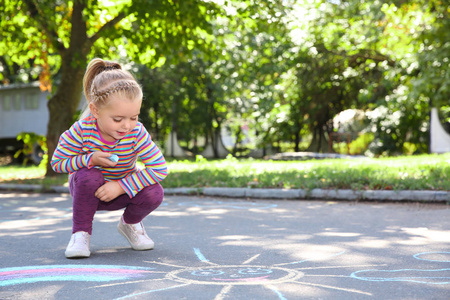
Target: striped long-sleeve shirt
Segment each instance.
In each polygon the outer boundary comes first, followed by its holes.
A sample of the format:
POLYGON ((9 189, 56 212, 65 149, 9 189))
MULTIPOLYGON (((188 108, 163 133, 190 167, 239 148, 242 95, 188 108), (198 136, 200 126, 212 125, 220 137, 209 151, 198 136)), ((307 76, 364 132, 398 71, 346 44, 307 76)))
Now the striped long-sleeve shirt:
POLYGON ((134 129, 121 139, 114 142, 108 142, 103 139, 100 134, 94 118, 90 116, 73 124, 70 129, 64 132, 61 136, 57 147, 52 157, 51 164, 54 171, 60 173, 69 173, 69 177, 78 170, 85 167, 91 168, 91 160, 93 152, 100 151, 115 154, 119 157, 119 161, 115 167, 106 167, 94 166, 101 170, 106 181, 118 181, 124 190, 130 197, 134 197, 137 193, 145 187, 161 181, 167 176, 167 167, 166 162, 161 152, 157 146, 152 140, 150 135, 142 124, 138 122, 134 129), (140 157, 146 168, 142 170, 136 167, 137 158, 140 157))

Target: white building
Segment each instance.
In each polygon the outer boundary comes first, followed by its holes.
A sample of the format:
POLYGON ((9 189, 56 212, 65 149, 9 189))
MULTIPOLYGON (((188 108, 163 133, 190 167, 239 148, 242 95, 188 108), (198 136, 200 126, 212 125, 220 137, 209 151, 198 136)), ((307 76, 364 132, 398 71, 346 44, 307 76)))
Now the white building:
POLYGON ((0 139, 15 138, 19 132, 33 132, 40 135, 45 135, 47 131, 48 112, 47 105, 48 92, 42 92, 39 87, 39 82, 29 84, 13 84, 4 86, 0 86, 0 139))
MULTIPOLYGON (((13 154, 24 146, 21 142, 17 141, 17 134, 24 132, 29 132, 45 136, 47 133, 47 126, 49 115, 47 104, 50 93, 46 91, 41 91, 39 87, 39 82, 32 82, 34 83, 20 84, 0 85, 0 153, 6 153, 13 154)), ((80 109, 85 102, 80 101, 80 109)))

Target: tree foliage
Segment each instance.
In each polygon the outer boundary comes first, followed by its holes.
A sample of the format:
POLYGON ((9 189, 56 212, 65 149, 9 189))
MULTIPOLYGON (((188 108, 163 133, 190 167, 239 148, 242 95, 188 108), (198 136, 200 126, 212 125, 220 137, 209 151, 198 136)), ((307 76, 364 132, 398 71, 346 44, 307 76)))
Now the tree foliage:
MULTIPOLYGON (((53 154, 60 134, 70 126, 81 97, 83 74, 89 58, 95 55, 107 58, 117 58, 121 52, 125 52, 128 57, 143 64, 160 65, 165 62, 165 54, 173 52, 182 47, 189 49, 202 49, 207 53, 211 29, 209 19, 220 11, 214 3, 196 0, 186 1, 163 1, 139 0, 107 1, 85 0, 61 1, 5 0, 4 8, 0 13, 0 34, 2 38, 0 44, 0 56, 5 56, 12 63, 23 64, 32 59, 34 64, 41 66, 41 80, 43 88, 50 87, 52 77, 57 79, 56 84, 57 88, 48 103, 50 116, 47 134, 49 157, 53 154)), ((47 175, 54 173, 48 163, 47 175)), ((170 56, 176 60, 176 55, 170 56)))
POLYGON ((443 0, 398 0, 389 2, 372 0, 285 0, 159 1, 143 0, 99 1, 91 0, 62 1, 4 0, 4 10, 0 12, 0 52, 3 81, 21 80, 29 72, 31 79, 39 78, 43 89, 54 86, 53 95, 49 102, 50 118, 47 140, 50 155, 61 132, 70 126, 81 95, 81 80, 87 61, 94 56, 120 60, 137 75, 144 88, 145 98, 142 119, 157 140, 162 141, 170 131, 175 131, 189 150, 197 154, 204 148, 196 142, 203 139, 214 145, 218 134, 225 127, 235 140, 234 154, 247 154, 245 147, 269 148, 274 145, 278 150, 313 151, 327 152, 330 135, 338 130, 332 119, 346 109, 363 109, 370 124, 365 130, 375 137, 368 149, 372 155, 397 154, 405 151, 428 152, 429 113, 431 106, 439 107, 442 119, 450 120, 450 77, 449 73, 450 33, 449 9, 443 0), (242 142, 249 134, 254 142, 251 146, 242 142))
POLYGON ((292 51, 298 62, 291 74, 291 85, 287 86, 291 104, 287 121, 290 126, 285 126, 295 137, 295 149, 298 150, 299 132, 306 126, 313 138, 308 150, 325 151, 327 134, 338 129, 332 127, 331 119, 340 111, 351 108, 367 110, 372 121, 371 128, 376 137, 371 146, 372 154, 391 154, 402 153, 405 144, 414 144, 417 152, 427 152, 428 129, 430 105, 431 101, 438 107, 448 107, 448 59, 449 35, 448 10, 442 1, 423 1, 419 0, 386 2, 378 1, 298 1, 297 12, 306 15, 301 19, 296 19, 294 42, 296 51, 292 51))
MULTIPOLYGON (((175 64, 164 65, 150 71, 156 73, 172 82, 172 87, 165 95, 171 99, 172 105, 168 108, 166 117, 172 120, 170 130, 175 130, 184 145, 190 145, 189 150, 195 153, 201 152, 205 146, 198 143, 199 138, 214 146, 218 135, 225 126, 238 142, 243 139, 242 126, 249 126, 265 133, 261 127, 266 125, 262 118, 277 104, 271 87, 276 84, 285 64, 282 60, 284 51, 289 47, 288 36, 285 25, 281 22, 287 11, 285 7, 275 2, 234 1, 223 9, 228 12, 212 22, 216 52, 212 55, 206 55, 201 51, 194 51, 192 56, 182 58, 175 64)), ((148 84, 148 93, 155 88, 148 84)))

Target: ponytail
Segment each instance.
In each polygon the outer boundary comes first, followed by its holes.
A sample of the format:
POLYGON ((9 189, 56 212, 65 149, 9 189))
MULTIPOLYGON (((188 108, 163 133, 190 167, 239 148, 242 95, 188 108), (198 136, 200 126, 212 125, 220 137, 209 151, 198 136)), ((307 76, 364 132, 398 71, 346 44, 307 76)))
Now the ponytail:
POLYGON ((119 63, 108 61, 98 58, 94 58, 88 65, 83 80, 83 85, 85 97, 87 102, 87 106, 79 118, 82 119, 90 115, 89 103, 93 103, 99 107, 100 107, 108 103, 109 96, 119 93, 123 96, 133 100, 137 99, 142 100, 142 90, 140 86, 132 75, 121 67, 119 63))

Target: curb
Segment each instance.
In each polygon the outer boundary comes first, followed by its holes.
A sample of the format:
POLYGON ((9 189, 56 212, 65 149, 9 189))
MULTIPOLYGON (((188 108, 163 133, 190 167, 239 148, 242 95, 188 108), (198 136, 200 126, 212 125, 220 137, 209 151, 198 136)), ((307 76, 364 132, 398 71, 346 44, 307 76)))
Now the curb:
MULTIPOLYGON (((301 200, 315 199, 320 200, 367 201, 397 201, 438 202, 445 202, 450 203, 450 191, 412 190, 401 190, 397 191, 391 190, 366 190, 362 191, 346 190, 337 190, 313 189, 309 191, 301 189, 274 189, 232 188, 209 187, 205 188, 164 188, 165 195, 199 195, 238 198, 253 198, 276 199, 301 200)), ((64 186, 53 186, 46 188, 40 185, 4 184, 0 184, 0 190, 15 191, 49 192, 62 193, 69 193, 69 188, 64 186)))
POLYGON ((333 200, 343 200, 347 201, 352 200, 400 201, 438 202, 450 202, 450 191, 406 190, 395 191, 393 190, 366 190, 362 191, 346 190, 337 190, 315 189, 308 191, 301 189, 264 189, 242 188, 225 188, 211 187, 209 188, 167 188, 164 190, 166 195, 171 194, 191 195, 196 194, 208 196, 233 197, 238 198, 258 198, 281 199, 301 200, 310 199, 333 200))

